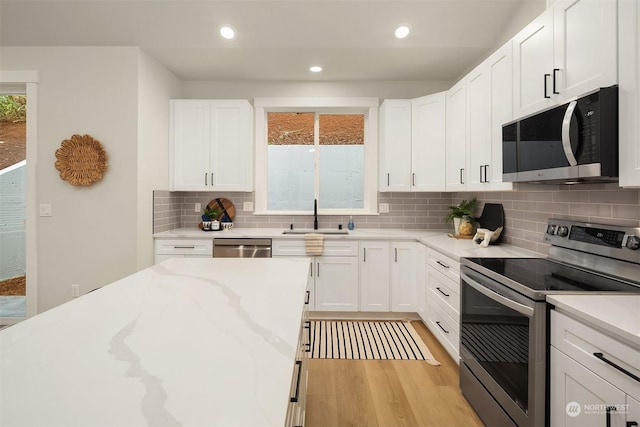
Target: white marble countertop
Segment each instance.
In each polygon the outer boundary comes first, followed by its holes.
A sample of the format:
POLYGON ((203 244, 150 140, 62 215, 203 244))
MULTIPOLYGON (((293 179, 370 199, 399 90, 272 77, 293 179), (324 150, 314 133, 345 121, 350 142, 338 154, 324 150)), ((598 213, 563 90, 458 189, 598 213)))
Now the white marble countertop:
POLYGON ((263 259, 215 259, 190 258, 168 260, 0 331, 0 425, 7 426, 283 426, 286 417, 309 266, 309 258, 263 259))
MULTIPOLYGON (((542 257, 542 254, 506 244, 491 245, 485 248, 469 239, 456 239, 448 236, 446 231, 387 229, 356 229, 345 235, 335 235, 329 234, 325 235, 325 239, 338 240, 410 240, 417 241, 442 252, 455 259, 466 257, 542 257)), ((282 234, 282 228, 236 228, 227 231, 211 232, 204 232, 195 228, 182 228, 154 234, 154 238, 169 239, 192 238, 204 239, 223 238, 250 238, 305 239, 303 234, 282 234)))
POLYGON ((562 311, 613 335, 627 344, 640 350, 640 295, 624 295, 583 294, 579 295, 547 295, 547 302, 554 304, 557 310, 562 311))

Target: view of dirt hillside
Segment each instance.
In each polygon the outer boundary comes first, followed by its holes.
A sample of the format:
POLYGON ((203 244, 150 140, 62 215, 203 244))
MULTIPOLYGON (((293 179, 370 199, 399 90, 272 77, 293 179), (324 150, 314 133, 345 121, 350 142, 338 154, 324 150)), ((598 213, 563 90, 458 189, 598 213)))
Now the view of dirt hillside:
MULTIPOLYGON (((0 170, 26 159, 26 100, 24 96, 0 96, 0 170)), ((0 281, 0 296, 16 296, 25 295, 25 276, 23 276, 0 281)))

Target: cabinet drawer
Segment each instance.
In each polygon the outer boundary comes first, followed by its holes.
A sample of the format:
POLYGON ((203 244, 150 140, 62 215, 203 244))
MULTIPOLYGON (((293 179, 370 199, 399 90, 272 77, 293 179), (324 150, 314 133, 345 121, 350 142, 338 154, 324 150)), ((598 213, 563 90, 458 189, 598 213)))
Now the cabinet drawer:
MULTIPOLYGON (((273 256, 306 256, 305 240, 296 240, 285 239, 281 240, 272 240, 272 252, 273 256)), ((323 247, 323 252, 322 256, 357 256, 358 252, 358 241, 328 240, 324 240, 323 247)))
POLYGON ((436 269, 432 266, 428 266, 428 288, 430 292, 430 297, 439 305, 446 309, 454 319, 458 319, 460 308, 460 283, 452 280, 436 269))
POLYGON ((436 251, 430 249, 428 252, 427 264, 443 274, 450 279, 458 283, 460 279, 460 263, 453 259, 436 251))
POLYGON ((458 363, 459 361, 459 323, 446 314, 444 312, 438 305, 432 302, 428 302, 428 318, 427 325, 431 331, 451 355, 454 360, 458 363))
POLYGON ((213 251, 213 243, 212 239, 156 239, 155 244, 155 255, 199 255, 212 257, 213 251))
POLYGON ((606 335, 606 334, 553 309, 551 315, 551 345, 555 347, 578 362, 636 399, 640 398, 640 383, 624 373, 594 355, 594 353, 601 353, 604 358, 635 376, 640 377, 640 363, 639 351, 606 335))

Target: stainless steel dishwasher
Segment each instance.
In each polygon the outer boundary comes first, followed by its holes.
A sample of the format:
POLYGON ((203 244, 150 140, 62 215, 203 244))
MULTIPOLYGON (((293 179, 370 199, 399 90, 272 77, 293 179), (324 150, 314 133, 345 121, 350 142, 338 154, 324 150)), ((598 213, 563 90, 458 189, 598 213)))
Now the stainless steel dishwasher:
POLYGON ((213 258, 220 258, 225 257, 230 258, 270 258, 272 255, 272 243, 271 239, 261 238, 215 238, 213 241, 213 258))

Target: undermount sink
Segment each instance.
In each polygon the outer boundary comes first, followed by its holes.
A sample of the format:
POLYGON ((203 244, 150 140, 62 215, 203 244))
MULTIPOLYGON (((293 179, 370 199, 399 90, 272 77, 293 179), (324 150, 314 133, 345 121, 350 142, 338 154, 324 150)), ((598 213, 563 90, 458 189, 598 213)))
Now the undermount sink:
POLYGON ((330 230, 322 229, 318 230, 308 229, 299 229, 295 230, 284 230, 281 234, 296 234, 300 235, 303 234, 314 233, 332 235, 349 235, 348 230, 330 230))

